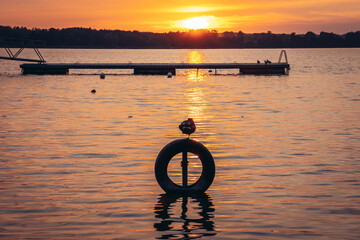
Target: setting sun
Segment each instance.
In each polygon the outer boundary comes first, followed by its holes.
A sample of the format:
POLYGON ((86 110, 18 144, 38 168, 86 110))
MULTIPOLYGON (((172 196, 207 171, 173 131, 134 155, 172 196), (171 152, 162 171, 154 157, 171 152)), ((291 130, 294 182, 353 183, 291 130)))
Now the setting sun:
POLYGON ((202 29, 213 30, 220 32, 230 31, 237 32, 241 31, 245 33, 263 32, 290 33, 294 32, 298 34, 310 31, 317 33, 322 31, 340 33, 356 31, 360 30, 360 17, 359 0, 323 0, 319 1, 281 0, 272 1, 264 0, 257 1, 243 0, 182 1, 178 0, 172 1, 161 0, 157 1, 134 0, 130 1, 106 0, 102 1, 94 0, 72 0, 54 1, 44 0, 18 1, 0 0, 0 25, 33 28, 71 28, 75 27, 129 31, 140 31, 161 33, 202 29), (101 8, 98 7, 101 1, 101 8))
POLYGON ((182 22, 183 27, 187 28, 188 29, 204 29, 209 27, 210 26, 209 21, 209 17, 205 16, 201 16, 203 17, 196 17, 184 20, 182 22))

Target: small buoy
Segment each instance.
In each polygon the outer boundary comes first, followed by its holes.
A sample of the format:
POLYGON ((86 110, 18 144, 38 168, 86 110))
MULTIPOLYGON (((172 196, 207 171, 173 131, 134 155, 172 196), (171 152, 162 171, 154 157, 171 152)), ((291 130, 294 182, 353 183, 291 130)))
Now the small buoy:
POLYGON ((170 78, 172 77, 172 73, 170 72, 168 72, 167 77, 170 78))
POLYGON ((207 72, 212 73, 213 71, 211 69, 207 72))
POLYGON ((103 73, 100 74, 100 79, 105 79, 105 74, 103 73))
POLYGON ((92 91, 91 89, 91 93, 94 93, 92 94, 96 93, 96 91, 94 88, 92 91))

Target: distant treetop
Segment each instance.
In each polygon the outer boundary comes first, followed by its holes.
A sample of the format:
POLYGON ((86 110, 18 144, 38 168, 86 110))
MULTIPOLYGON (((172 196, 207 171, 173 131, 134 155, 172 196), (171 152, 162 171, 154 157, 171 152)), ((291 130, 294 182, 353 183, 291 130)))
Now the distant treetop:
POLYGON ((110 30, 99 30, 88 28, 70 28, 56 29, 54 28, 46 29, 19 27, 0 26, 0 37, 7 37, 39 40, 45 42, 45 47, 52 48, 147 48, 154 49, 214 48, 320 48, 351 47, 360 47, 360 31, 347 33, 342 35, 332 33, 322 32, 318 35, 310 31, 305 34, 298 34, 294 33, 288 34, 275 34, 270 31, 263 33, 257 33, 229 32, 218 33, 216 30, 191 30, 187 32, 177 32, 159 33, 132 31, 110 30))

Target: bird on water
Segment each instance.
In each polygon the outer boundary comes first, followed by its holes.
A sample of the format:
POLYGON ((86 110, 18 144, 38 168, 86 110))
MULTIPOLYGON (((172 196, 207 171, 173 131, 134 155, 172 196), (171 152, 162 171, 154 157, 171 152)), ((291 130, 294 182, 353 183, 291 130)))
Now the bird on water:
POLYGON ((196 128, 194 120, 192 118, 188 118, 188 120, 183 121, 179 126, 179 128, 182 132, 183 134, 187 134, 189 138, 191 134, 195 132, 196 128))

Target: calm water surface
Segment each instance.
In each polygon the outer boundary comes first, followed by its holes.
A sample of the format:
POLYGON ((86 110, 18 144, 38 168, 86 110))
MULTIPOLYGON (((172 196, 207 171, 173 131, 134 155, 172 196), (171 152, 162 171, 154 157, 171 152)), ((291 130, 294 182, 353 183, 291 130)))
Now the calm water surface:
MULTIPOLYGON (((126 71, 108 70, 105 80, 100 79, 98 70, 71 71, 69 76, 49 76, 21 75, 18 62, 0 61, 0 239, 177 239, 360 239, 360 49, 288 49, 288 54, 291 70, 288 76, 238 76, 236 70, 218 70, 219 75, 205 71, 184 70, 171 79, 164 76, 135 76, 126 71), (194 118, 198 128, 193 138, 203 143, 214 155, 217 170, 214 182, 205 195, 187 198, 166 196, 156 182, 153 168, 157 154, 168 142, 183 137, 178 129, 178 124, 189 117, 194 118)), ((254 62, 266 59, 277 61, 280 50, 60 50, 46 49, 41 51, 48 62, 254 62)), ((195 161, 191 166, 194 180, 201 165, 195 161)), ((174 182, 179 176, 180 166, 176 164, 172 167, 174 182)), ((27 49, 23 56, 35 57, 34 53, 27 49)))

